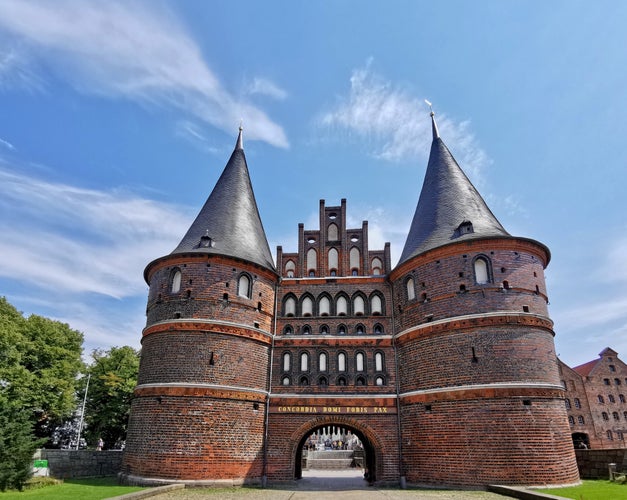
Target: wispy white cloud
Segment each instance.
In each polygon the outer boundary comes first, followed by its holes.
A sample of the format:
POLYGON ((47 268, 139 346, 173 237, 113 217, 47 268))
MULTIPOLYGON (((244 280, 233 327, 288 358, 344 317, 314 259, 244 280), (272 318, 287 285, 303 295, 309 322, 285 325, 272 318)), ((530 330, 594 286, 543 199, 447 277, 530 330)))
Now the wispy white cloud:
MULTIPOLYGON (((334 108, 318 116, 318 124, 323 127, 345 131, 367 140, 373 149, 372 154, 378 157, 392 161, 414 157, 424 158, 428 153, 431 140, 431 122, 427 119, 426 106, 423 99, 413 95, 410 91, 399 87, 374 72, 371 59, 365 66, 354 70, 350 80, 350 89, 348 95, 340 98, 334 108)), ((444 113, 438 113, 437 119, 440 132, 466 171, 474 177, 478 176, 479 170, 489 162, 485 152, 479 147, 467 121, 456 121, 450 118, 444 113)))
POLYGON ((0 146, 4 146, 3 147, 12 151, 13 151, 16 149, 13 144, 1 138, 0 139, 0 146))
POLYGON ((27 74, 19 61, 35 58, 49 70, 66 79, 80 91, 111 97, 124 97, 145 103, 175 107, 215 127, 231 132, 242 117, 247 121, 247 138, 262 140, 279 147, 288 147, 288 142, 283 129, 253 104, 236 98, 224 88, 205 62, 200 49, 174 14, 160 4, 152 2, 84 2, 76 0, 39 1, 5 0, 0 3, 0 29, 15 36, 14 45, 0 56, 0 76, 5 80, 27 74))
POLYGON ((190 218, 181 208, 159 203, 121 191, 98 191, 50 182, 0 169, 0 232, 3 236, 0 242, 0 276, 29 283, 38 288, 44 288, 62 293, 94 293, 119 298, 135 294, 145 289, 140 276, 149 256, 157 257, 170 251, 175 246, 182 227, 186 227, 190 218))
POLYGON ((271 81, 265 78, 255 77, 252 82, 247 85, 246 92, 251 95, 260 94, 279 100, 285 100, 287 97, 287 92, 279 87, 271 81))
POLYGON ((175 132, 177 136, 182 138, 191 143, 196 147, 203 151, 213 154, 219 153, 220 149, 213 146, 205 135, 200 127, 188 120, 182 120, 176 123, 175 132))

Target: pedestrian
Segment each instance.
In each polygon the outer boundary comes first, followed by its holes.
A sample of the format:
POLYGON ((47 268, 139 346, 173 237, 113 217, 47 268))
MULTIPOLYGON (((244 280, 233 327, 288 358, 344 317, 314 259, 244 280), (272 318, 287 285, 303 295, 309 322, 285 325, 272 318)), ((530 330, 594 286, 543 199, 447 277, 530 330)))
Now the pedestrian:
POLYGON ((102 438, 99 438, 97 444, 97 451, 101 451, 103 447, 104 443, 102 438))

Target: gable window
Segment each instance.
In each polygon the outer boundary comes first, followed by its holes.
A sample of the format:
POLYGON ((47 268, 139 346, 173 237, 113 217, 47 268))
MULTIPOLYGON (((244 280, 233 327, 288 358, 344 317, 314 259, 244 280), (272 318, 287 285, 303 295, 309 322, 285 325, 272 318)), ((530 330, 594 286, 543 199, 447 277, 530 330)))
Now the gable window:
POLYGON ((358 248, 354 247, 350 249, 349 256, 349 265, 352 270, 358 270, 360 267, 360 252, 358 248))
POLYGON ((364 315, 365 311, 365 303, 363 297, 359 296, 356 296, 353 301, 354 313, 356 315, 364 315))
POLYGON ((377 295, 373 295, 371 299, 371 313, 374 315, 381 315, 382 313, 382 302, 381 297, 377 295))
POLYGON ((339 265, 338 264, 338 253, 337 249, 333 248, 331 248, 328 253, 328 268, 330 272, 331 272, 338 269, 339 265))
POLYGON ((337 298, 337 306, 336 304, 337 314, 338 316, 345 315, 347 315, 348 306, 348 302, 346 298, 347 297, 341 296, 337 298))
POLYGON ((181 271, 178 269, 174 269, 171 275, 171 293, 177 293, 180 291, 181 285, 181 277, 182 279, 181 271))
POLYGON ((285 266, 286 276, 290 278, 294 277, 295 271, 295 265, 293 261, 289 260, 286 264, 285 266))
POLYGON ((286 371, 290 371, 291 367, 291 354, 287 352, 283 354, 283 371, 288 372, 286 371))
POLYGON ((362 353, 357 353, 356 356, 356 371, 360 372, 365 370, 364 369, 364 354, 362 353))
POLYGON ((319 306, 319 315, 322 316, 328 316, 330 313, 330 301, 328 297, 325 296, 320 299, 319 306))
POLYGON ((320 353, 319 356, 319 371, 323 372, 327 370, 327 357, 326 353, 320 353))
POLYGON ((338 227, 336 224, 332 223, 328 226, 327 235, 327 237, 329 241, 337 241, 339 240, 338 233, 338 227))
POLYGON ((313 312, 313 302, 311 298, 306 296, 303 300, 302 305, 302 316, 312 316, 313 312))
POLYGON ((317 268, 317 254, 315 249, 312 248, 308 250, 306 260, 308 272, 309 276, 315 276, 315 272, 317 268))
POLYGON ((383 266, 382 261, 378 258, 374 258, 371 263, 372 276, 373 275, 380 275, 382 271, 383 266))
POLYGON ((295 316, 296 306, 296 302, 294 297, 288 297, 285 302, 284 309, 285 316, 292 317, 290 316, 295 316))
POLYGON ((346 355, 343 353, 339 353, 337 358, 338 362, 338 371, 346 371, 346 355))

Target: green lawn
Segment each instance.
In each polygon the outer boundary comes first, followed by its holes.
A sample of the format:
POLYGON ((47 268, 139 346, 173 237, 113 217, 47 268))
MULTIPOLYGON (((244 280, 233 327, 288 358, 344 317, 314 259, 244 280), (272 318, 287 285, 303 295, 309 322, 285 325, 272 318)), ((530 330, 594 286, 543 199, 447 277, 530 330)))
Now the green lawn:
POLYGON ((536 490, 545 493, 577 500, 627 500, 627 484, 622 485, 605 480, 584 480, 582 485, 573 487, 536 490))
POLYGON ((91 500, 101 500, 145 489, 141 487, 131 486, 118 486, 116 477, 107 477, 105 478, 75 479, 65 480, 62 484, 51 485, 34 489, 25 489, 21 492, 13 490, 2 493, 0 491, 0 500, 36 499, 41 500, 66 500, 70 499, 91 500))

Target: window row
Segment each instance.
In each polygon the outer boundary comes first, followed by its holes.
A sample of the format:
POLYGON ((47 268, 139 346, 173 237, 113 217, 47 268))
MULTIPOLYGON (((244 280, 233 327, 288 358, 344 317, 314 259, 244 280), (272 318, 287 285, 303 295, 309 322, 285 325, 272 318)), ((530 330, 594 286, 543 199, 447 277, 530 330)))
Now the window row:
MULTIPOLYGON (((585 420, 583 416, 582 415, 578 415, 577 418, 577 420, 580 425, 584 425, 585 424, 585 420)), ((571 414, 570 416, 569 414, 568 419, 570 425, 574 425, 575 423, 574 417, 571 414)))
MULTIPOLYGON (((314 334, 310 325, 303 325, 298 331, 291 325, 286 325, 283 330, 283 334, 288 335, 294 334, 296 332, 305 335, 309 335, 314 334)), ((353 328, 353 334, 362 335, 367 333, 366 326, 359 324, 353 328)), ((343 324, 339 324, 335 333, 338 335, 345 335, 349 332, 349 328, 343 324)), ((324 324, 319 327, 318 333, 322 335, 327 335, 331 333, 329 325, 324 324)), ((380 324, 375 324, 373 328, 373 334, 378 335, 382 335, 384 332, 384 327, 380 324)))
MULTIPOLYGON (((302 375, 297 378, 296 383, 301 386, 307 386, 312 385, 310 382, 310 377, 306 375, 302 375)), ((329 387, 329 377, 325 375, 320 375, 317 380, 317 385, 321 387, 329 387)), ((335 386, 347 386, 349 382, 346 376, 338 376, 335 380, 335 386)), ((367 379, 365 376, 356 376, 354 384, 356 386, 368 386, 367 379)), ((374 377, 374 386, 382 386, 386 385, 385 377, 381 375, 374 377)), ((289 386, 293 384, 292 377, 289 375, 284 375, 281 380, 281 384, 284 386, 289 386)))
MULTIPOLYGON (((581 407, 581 403, 579 398, 574 398, 574 406, 575 408, 580 409, 581 407)), ((565 401, 565 405, 567 409, 571 409, 571 403, 570 399, 566 398, 565 401)))
MULTIPOLYGON (((611 382, 609 378, 604 378, 603 380, 605 385, 609 386, 610 384, 611 386, 611 382)), ((614 380, 613 380, 615 385, 621 385, 621 380, 618 378, 614 378, 614 380)), ((627 379, 625 379, 626 384, 627 383, 627 379)))
MULTIPOLYGON (((335 358, 335 365, 329 368, 330 358, 326 352, 322 352, 317 355, 317 371, 322 372, 326 372, 330 369, 339 372, 346 372, 348 358, 346 352, 339 352, 335 358)), ((308 372, 311 368, 310 353, 303 352, 298 355, 297 361, 298 365, 297 369, 301 372, 308 372)), ((357 372, 363 372, 367 371, 367 356, 362 352, 357 352, 354 357, 354 370, 357 372)), ((384 354, 381 352, 375 352, 373 360, 373 367, 375 372, 384 372, 384 354)), ((282 356, 282 372, 291 372, 293 368, 292 352, 285 352, 282 356)))
MULTIPOLYGON (((619 430, 615 432, 618 440, 624 440, 624 432, 619 430)), ((613 431, 611 430, 607 430, 606 433, 607 439, 610 440, 614 440, 613 431)))
POLYGON ((288 294, 283 300, 283 315, 288 317, 299 316, 303 317, 314 316, 344 316, 349 315, 353 316, 370 315, 384 315, 384 301, 382 295, 375 291, 369 298, 360 293, 355 294, 352 298, 342 292, 334 298, 327 294, 323 294, 316 298, 308 294, 303 295, 299 300, 294 294, 288 294))
MULTIPOLYGON (((252 298, 252 288, 253 280, 250 274, 243 272, 237 277, 237 288, 236 292, 239 297, 248 298, 248 299, 252 298)), ((181 291, 182 279, 182 273, 179 267, 171 270, 169 280, 169 285, 170 293, 178 293, 181 291)), ((192 285, 192 280, 190 279, 188 284, 192 285)), ((228 283, 225 284, 228 288, 228 283)))
MULTIPOLYGON (((317 277, 318 261, 318 253, 316 249, 310 248, 306 254, 306 275, 310 277, 317 277)), ((337 276, 339 268, 339 251, 335 248, 330 248, 327 253, 327 268, 328 276, 337 276)), ((360 250, 356 247, 352 247, 349 252, 349 265, 352 276, 357 276, 361 267, 361 255, 360 250)), ((380 258, 376 257, 371 260, 369 269, 370 275, 381 275, 383 270, 383 263, 380 258)), ((289 278, 294 278, 296 270, 296 263, 291 259, 286 262, 284 267, 285 275, 289 278)))
MULTIPOLYGON (((613 413, 612 411, 612 416, 613 420, 617 421, 621 420, 618 412, 614 411, 613 413)), ((609 421, 609 414, 605 411, 601 413, 603 420, 608 421, 609 421)), ((627 411, 623 411, 623 417, 626 421, 627 419, 627 411)))
MULTIPOLYGON (((597 398, 599 404, 604 404, 605 400, 604 396, 599 394, 597 398)), ((610 394, 610 395, 607 396, 609 404, 610 403, 615 403, 616 401, 614 396, 610 394)), ((619 402, 621 403, 625 403, 626 401, 625 397, 623 394, 619 394, 619 402)))

